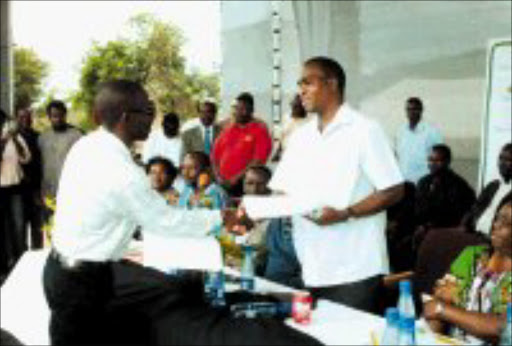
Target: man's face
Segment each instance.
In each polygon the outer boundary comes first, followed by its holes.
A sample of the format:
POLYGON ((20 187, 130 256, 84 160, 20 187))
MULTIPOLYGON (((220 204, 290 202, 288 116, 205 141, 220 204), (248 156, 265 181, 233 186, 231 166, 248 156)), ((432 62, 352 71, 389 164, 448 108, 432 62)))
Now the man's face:
POLYGON ((252 117, 252 114, 248 106, 245 102, 237 100, 236 104, 235 113, 235 119, 238 124, 246 124, 251 121, 252 117))
POLYGON ((262 175, 252 170, 249 170, 246 175, 244 181, 244 195, 266 195, 270 192, 267 186, 267 181, 262 176, 262 175))
POLYGON ((414 126, 420 121, 422 113, 423 110, 421 105, 415 102, 410 102, 408 101, 406 105, 406 112, 410 125, 414 126))
POLYGON ((434 175, 448 169, 448 163, 446 159, 444 158, 442 154, 435 150, 432 150, 429 156, 428 160, 428 164, 430 172, 434 175))
POLYGON ((67 124, 66 119, 66 113, 58 108, 52 107, 50 110, 49 114, 49 118, 52 128, 56 131, 63 131, 66 127, 67 124))
POLYGON ((198 177, 200 173, 200 168, 198 162, 191 157, 190 155, 186 155, 184 158, 182 166, 182 175, 184 180, 189 184, 194 185, 197 181, 198 177))
POLYGON ((200 119, 202 123, 205 127, 208 127, 214 124, 216 117, 216 113, 215 109, 213 105, 209 103, 203 103, 201 109, 201 114, 200 119))
POLYGON ((170 184, 169 177, 167 174, 163 165, 159 163, 156 163, 151 166, 149 170, 149 176, 152 188, 159 192, 165 192, 169 188, 170 184))
POLYGON ((26 109, 20 109, 17 114, 17 120, 19 125, 21 129, 26 130, 31 128, 32 126, 32 116, 30 110, 26 109))
POLYGON ((305 65, 303 69, 301 78, 298 83, 300 96, 301 98, 302 104, 307 112, 316 112, 320 113, 330 96, 329 84, 327 82, 328 80, 320 68, 314 65, 305 65))
POLYGON ((502 150, 500 154, 499 159, 498 165, 500 174, 503 178, 503 179, 508 180, 512 179, 512 152, 509 150, 502 150))
POLYGON ((164 120, 162 125, 165 136, 169 138, 173 138, 177 136, 179 132, 179 123, 178 123, 174 121, 164 120))
POLYGON ((148 138, 155 115, 154 107, 151 103, 146 93, 140 93, 135 97, 131 108, 126 111, 128 114, 127 131, 131 139, 135 141, 148 139, 148 138))

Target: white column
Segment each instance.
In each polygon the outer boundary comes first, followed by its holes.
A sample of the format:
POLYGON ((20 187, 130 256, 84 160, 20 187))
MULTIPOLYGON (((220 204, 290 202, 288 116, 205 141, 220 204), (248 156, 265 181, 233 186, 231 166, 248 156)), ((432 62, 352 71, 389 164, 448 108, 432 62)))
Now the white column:
POLYGON ((11 5, 9 1, 0 1, 1 10, 0 13, 0 40, 1 44, 0 61, 1 59, 0 68, 0 107, 5 110, 7 114, 12 115, 13 109, 13 64, 12 51, 11 26, 10 19, 11 15, 10 10, 11 5))

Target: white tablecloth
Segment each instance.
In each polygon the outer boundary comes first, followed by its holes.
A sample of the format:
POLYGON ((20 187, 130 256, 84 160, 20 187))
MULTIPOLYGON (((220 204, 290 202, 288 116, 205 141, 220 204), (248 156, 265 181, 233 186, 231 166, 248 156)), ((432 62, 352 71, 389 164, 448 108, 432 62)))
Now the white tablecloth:
MULTIPOLYGON (((14 335, 23 343, 28 344, 49 345, 48 325, 49 321, 49 311, 43 291, 42 284, 42 273, 45 260, 48 254, 48 250, 42 250, 28 252, 24 254, 4 284, 1 289, 1 327, 14 335)), ((354 345, 368 345, 370 341, 369 331, 373 329, 377 331, 381 329, 384 323, 381 317, 376 316, 337 304, 325 301, 319 301, 318 308, 314 311, 312 323, 307 326, 296 325, 292 320, 286 321, 289 325, 314 337, 326 344, 335 345, 349 344, 354 345)), ((256 283, 257 290, 261 292, 269 291, 276 292, 291 291, 291 289, 259 278, 256 283)), ((225 269, 233 275, 233 270, 225 269)))

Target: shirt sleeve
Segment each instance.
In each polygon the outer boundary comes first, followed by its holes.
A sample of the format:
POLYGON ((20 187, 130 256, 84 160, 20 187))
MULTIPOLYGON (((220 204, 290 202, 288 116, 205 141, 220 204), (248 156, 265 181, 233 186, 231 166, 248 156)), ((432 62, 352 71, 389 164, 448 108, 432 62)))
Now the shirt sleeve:
POLYGON ((135 220, 145 231, 166 236, 181 237, 203 237, 216 225, 223 222, 219 211, 215 211, 199 209, 195 210, 185 210, 170 206, 165 201, 158 193, 151 189, 148 181, 143 174, 139 174, 141 179, 132 180, 129 184, 120 189, 118 202, 122 208, 127 217, 135 220))
POLYGON ((223 147, 224 139, 227 133, 227 130, 223 130, 214 142, 213 149, 211 154, 211 158, 212 162, 215 166, 218 166, 220 162, 220 156, 223 151, 223 147))
POLYGON ((25 164, 29 163, 32 159, 32 155, 31 152, 28 147, 26 142, 23 138, 23 137, 19 135, 18 134, 17 139, 21 146, 23 151, 23 155, 18 155, 19 159, 19 161, 21 164, 25 164))
POLYGON ((363 146, 362 167, 365 174, 377 190, 383 190, 393 186, 405 182, 401 173, 387 137, 381 127, 376 123, 372 122, 364 140, 363 146))
POLYGON ((269 133, 267 128, 263 125, 259 127, 256 133, 256 141, 254 155, 253 159, 259 160, 264 163, 266 163, 271 153, 272 149, 272 139, 269 133))

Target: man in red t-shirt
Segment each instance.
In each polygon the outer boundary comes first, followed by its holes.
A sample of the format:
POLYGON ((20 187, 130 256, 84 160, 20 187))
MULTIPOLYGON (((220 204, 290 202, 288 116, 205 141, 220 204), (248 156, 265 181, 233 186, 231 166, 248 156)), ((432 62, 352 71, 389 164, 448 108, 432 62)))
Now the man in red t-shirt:
POLYGON ((236 98, 235 122, 224 129, 216 141, 213 150, 211 157, 216 177, 219 184, 223 186, 231 197, 240 197, 243 193, 243 178, 247 169, 253 165, 265 165, 270 155, 272 148, 272 141, 271 136, 265 123, 257 120, 253 117, 254 105, 253 96, 249 93, 242 93, 236 98))

